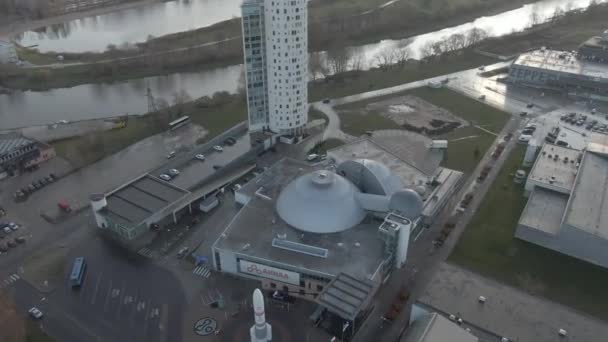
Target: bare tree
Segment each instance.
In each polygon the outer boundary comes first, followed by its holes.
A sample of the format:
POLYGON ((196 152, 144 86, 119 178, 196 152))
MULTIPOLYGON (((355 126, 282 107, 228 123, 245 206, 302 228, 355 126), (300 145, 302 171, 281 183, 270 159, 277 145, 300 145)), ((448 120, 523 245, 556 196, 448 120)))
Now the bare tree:
POLYGON ((400 66, 404 66, 410 58, 411 54, 411 49, 408 47, 403 47, 396 51, 396 63, 400 66))
POLYGON ((184 90, 182 88, 179 92, 175 92, 173 95, 174 115, 176 117, 184 114, 185 109, 185 105, 186 103, 191 101, 192 99, 188 93, 184 90))
POLYGON ((385 48, 375 55, 374 58, 375 59, 377 64, 380 68, 381 69, 386 70, 396 62, 397 54, 397 49, 393 47, 385 47, 385 48))
POLYGON ((462 34, 456 33, 458 34, 453 34, 448 37, 446 41, 448 46, 448 51, 453 51, 463 49, 466 45, 466 40, 467 40, 464 34, 462 34))
POLYGON ((557 7, 556 7, 552 16, 552 20, 555 20, 560 18, 564 16, 564 10, 559 6, 557 7))
POLYGON ((363 70, 364 66, 364 59, 363 52, 358 50, 356 51, 351 51, 351 56, 352 54, 350 61, 351 70, 355 71, 359 71, 363 70))
POLYGON ((237 83, 237 92, 238 96, 242 99, 246 99, 247 93, 246 88, 247 90, 247 85, 245 71, 243 67, 240 74, 237 83))
POLYGON ((327 57, 327 62, 329 69, 332 74, 337 74, 342 73, 347 71, 348 67, 348 63, 350 58, 348 49, 340 48, 328 50, 326 55, 327 57))
POLYGON ((432 56, 433 54, 433 43, 429 41, 427 41, 420 49, 420 58, 422 59, 426 59, 432 56))
POLYGON ((530 14, 529 25, 529 27, 532 27, 537 25, 541 22, 541 18, 536 7, 535 6, 530 14))
POLYGON ((470 30, 469 30, 466 36, 466 43, 465 41, 466 46, 469 46, 474 45, 487 38, 488 35, 486 31, 482 29, 478 28, 474 28, 470 30))
POLYGON ((325 77, 328 73, 327 67, 323 64, 322 56, 318 53, 313 52, 309 56, 309 72, 311 76, 313 81, 317 79, 318 76, 322 76, 325 77))

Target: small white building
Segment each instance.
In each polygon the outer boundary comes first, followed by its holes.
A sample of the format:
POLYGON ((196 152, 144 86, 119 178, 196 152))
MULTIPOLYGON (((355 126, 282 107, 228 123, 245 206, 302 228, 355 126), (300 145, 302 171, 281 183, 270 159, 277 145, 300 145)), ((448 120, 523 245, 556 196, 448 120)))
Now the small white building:
POLYGON ((18 58, 14 44, 8 40, 0 39, 0 64, 16 63, 18 60, 18 58))

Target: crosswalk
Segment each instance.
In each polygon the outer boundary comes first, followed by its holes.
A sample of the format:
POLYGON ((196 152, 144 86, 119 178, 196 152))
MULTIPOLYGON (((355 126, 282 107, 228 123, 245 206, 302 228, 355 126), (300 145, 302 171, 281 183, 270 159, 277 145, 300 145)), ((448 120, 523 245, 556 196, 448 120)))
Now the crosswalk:
POLYGON ((145 248, 140 249, 138 252, 138 254, 148 258, 154 258, 154 251, 150 249, 145 247, 145 248))
POLYGON ((211 273, 210 269, 205 266, 198 266, 191 272, 194 274, 201 277, 208 278, 210 277, 211 273))
POLYGON ((14 273, 15 274, 12 274, 1 281, 0 282, 0 289, 3 288, 10 286, 13 283, 20 279, 20 277, 18 274, 14 273))

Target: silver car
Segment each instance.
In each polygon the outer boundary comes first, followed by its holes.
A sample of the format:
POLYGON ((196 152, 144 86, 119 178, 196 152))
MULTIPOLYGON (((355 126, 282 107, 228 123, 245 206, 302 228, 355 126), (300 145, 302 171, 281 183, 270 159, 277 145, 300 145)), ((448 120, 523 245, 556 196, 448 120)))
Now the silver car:
POLYGON ((170 176, 167 174, 162 174, 158 177, 161 179, 165 181, 170 181, 172 179, 171 176, 170 176))

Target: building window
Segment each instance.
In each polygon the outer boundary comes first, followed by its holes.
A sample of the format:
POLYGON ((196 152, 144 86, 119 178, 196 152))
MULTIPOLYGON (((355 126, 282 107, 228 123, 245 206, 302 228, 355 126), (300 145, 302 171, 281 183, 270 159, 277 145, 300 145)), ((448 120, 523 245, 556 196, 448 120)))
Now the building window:
POLYGON ((284 292, 288 293, 289 291, 289 290, 288 286, 284 285, 283 286, 282 288, 284 292))
POLYGON ((299 295, 304 296, 305 295, 305 291, 302 289, 299 290, 299 295))
POLYGON ((276 284, 272 282, 271 281, 270 286, 273 290, 274 289, 276 288, 276 284))
POLYGON ((316 287, 317 291, 320 292, 323 290, 323 286, 318 284, 316 287))
POLYGON ((300 279, 300 287, 305 287, 305 281, 302 279, 300 279))

